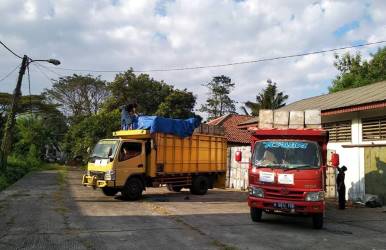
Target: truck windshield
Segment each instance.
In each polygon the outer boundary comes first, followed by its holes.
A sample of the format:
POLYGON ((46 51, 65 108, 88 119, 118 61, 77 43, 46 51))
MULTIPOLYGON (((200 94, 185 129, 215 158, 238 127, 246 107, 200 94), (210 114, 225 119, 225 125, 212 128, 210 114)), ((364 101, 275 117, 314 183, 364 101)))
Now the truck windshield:
POLYGON ((90 162, 94 162, 95 160, 96 159, 107 158, 109 157, 109 153, 111 153, 110 157, 111 156, 114 156, 117 146, 118 142, 113 140, 101 140, 103 141, 99 141, 95 146, 90 157, 90 162))
POLYGON ((271 167, 292 169, 301 168, 320 168, 320 150, 318 144, 314 142, 304 141, 278 141, 261 141, 256 143, 254 149, 252 157, 252 162, 254 166, 259 167, 271 167))

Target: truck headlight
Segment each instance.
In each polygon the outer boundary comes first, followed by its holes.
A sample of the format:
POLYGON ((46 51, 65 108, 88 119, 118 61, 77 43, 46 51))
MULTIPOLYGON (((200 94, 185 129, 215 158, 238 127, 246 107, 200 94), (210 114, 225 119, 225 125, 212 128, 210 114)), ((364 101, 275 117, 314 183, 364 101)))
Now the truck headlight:
POLYGON ((105 178, 103 179, 113 181, 115 180, 115 170, 107 170, 105 173, 105 178))
POLYGON ((320 191, 316 192, 308 192, 306 195, 305 200, 308 201, 320 201, 324 200, 324 191, 320 191))
POLYGON ((253 187, 249 187, 249 193, 250 195, 255 197, 262 198, 264 197, 264 192, 262 188, 253 187))

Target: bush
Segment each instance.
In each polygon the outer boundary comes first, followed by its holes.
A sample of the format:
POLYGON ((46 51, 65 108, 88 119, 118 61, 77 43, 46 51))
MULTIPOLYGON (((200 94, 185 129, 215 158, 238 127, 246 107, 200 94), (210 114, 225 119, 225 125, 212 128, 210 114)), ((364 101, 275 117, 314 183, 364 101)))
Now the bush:
POLYGON ((36 158, 37 149, 31 146, 29 151, 26 157, 18 155, 12 155, 8 157, 7 166, 6 170, 0 173, 0 190, 4 189, 15 182, 21 178, 30 171, 40 169, 42 162, 36 158))

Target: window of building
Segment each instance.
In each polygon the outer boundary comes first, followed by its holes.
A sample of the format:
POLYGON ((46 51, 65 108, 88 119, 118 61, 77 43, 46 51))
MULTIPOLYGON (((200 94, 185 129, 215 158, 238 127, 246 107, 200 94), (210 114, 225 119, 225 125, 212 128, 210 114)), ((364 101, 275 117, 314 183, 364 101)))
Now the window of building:
POLYGON ((332 142, 351 142, 351 120, 347 120, 349 121, 344 121, 332 122, 323 124, 323 128, 329 131, 329 141, 332 142))
POLYGON ((363 141, 382 140, 386 140, 386 117, 379 117, 375 118, 370 118, 362 119, 362 139, 363 141))

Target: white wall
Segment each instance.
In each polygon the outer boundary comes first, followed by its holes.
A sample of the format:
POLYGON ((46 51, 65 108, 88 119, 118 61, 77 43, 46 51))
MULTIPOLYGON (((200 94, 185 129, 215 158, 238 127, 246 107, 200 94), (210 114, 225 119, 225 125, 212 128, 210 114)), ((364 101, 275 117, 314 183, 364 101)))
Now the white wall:
POLYGON ((248 186, 248 172, 249 162, 251 155, 251 146, 234 146, 228 145, 228 160, 227 183, 228 183, 227 187, 242 190, 246 190, 248 186), (235 154, 238 150, 242 152, 242 159, 241 163, 235 161, 235 154))

